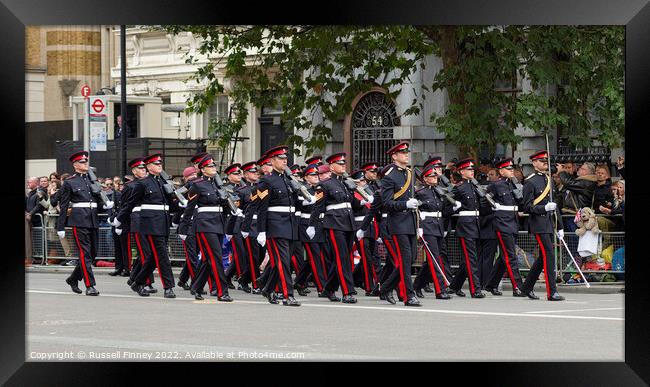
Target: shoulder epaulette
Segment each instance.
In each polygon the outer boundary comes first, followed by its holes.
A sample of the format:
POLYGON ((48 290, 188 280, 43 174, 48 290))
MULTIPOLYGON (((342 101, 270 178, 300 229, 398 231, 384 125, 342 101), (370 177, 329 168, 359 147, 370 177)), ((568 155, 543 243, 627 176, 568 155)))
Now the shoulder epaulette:
POLYGON ((395 167, 391 166, 384 175, 384 176, 388 176, 394 168, 395 167))
POLYGON ((523 180, 527 180, 536 175, 536 173, 532 172, 534 173, 532 173, 523 180))
POLYGON ((416 193, 417 193, 425 189, 427 187, 422 187, 418 189, 417 188, 416 193))

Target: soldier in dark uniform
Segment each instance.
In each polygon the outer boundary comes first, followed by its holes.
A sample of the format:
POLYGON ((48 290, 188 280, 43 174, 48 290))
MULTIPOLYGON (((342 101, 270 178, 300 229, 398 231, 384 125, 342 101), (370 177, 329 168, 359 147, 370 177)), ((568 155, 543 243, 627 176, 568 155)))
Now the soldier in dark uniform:
MULTIPOLYGON (((128 204, 135 187, 139 181, 147 176, 147 170, 142 157, 131 160, 128 164, 135 178, 131 181, 126 183, 122 192, 122 196, 118 212, 113 220, 114 225, 116 219, 121 225, 116 228, 116 232, 126 236, 127 240, 126 247, 128 255, 132 259, 131 254, 132 246, 135 246, 139 257, 131 269, 131 273, 126 285, 131 286, 144 265, 146 256, 149 254, 149 248, 144 238, 140 233, 140 205, 134 202, 132 206, 128 204)), ((149 294, 158 292, 152 285, 154 281, 153 272, 147 279, 145 288, 149 294)))
MULTIPOLYGON (((130 275, 130 264, 128 261, 128 256, 122 248, 121 236, 116 231, 116 227, 111 227, 111 235, 113 243, 115 258, 114 256, 115 270, 109 273, 110 276, 115 276, 119 275, 126 276, 130 275)), ((110 224, 117 213, 118 207, 121 200, 121 192, 117 190, 114 185, 112 190, 106 191, 106 195, 110 201, 112 201, 115 205, 111 210, 107 210, 106 214, 108 217, 108 221, 110 224)))
MULTIPOLYGON (((144 288, 149 277, 156 267, 160 276, 165 298, 176 298, 173 289, 175 285, 167 248, 169 231, 171 224, 170 211, 177 210, 178 206, 172 199, 173 194, 168 194, 163 187, 165 183, 159 175, 163 169, 161 154, 155 154, 147 157, 143 160, 150 175, 138 181, 132 193, 124 205, 129 211, 138 204, 140 205, 140 232, 145 240, 141 241, 148 245, 148 250, 144 265, 134 280, 131 288, 142 296, 148 296, 149 292, 144 288)), ((115 226, 120 227, 119 217, 115 226)))
POLYGON ((416 278, 413 284, 417 297, 423 297, 421 290, 427 280, 433 280, 436 298, 441 299, 449 299, 450 297, 446 291, 446 286, 443 275, 444 271, 440 257, 440 247, 445 233, 444 218, 449 217, 460 205, 459 201, 455 203, 455 210, 451 203, 436 192, 434 188, 438 183, 439 176, 436 174, 434 165, 430 165, 422 171, 422 179, 425 186, 417 191, 415 197, 422 203, 419 207, 420 225, 418 232, 420 236, 426 243, 429 249, 425 249, 426 260, 416 278))
MULTIPOLYGON (((86 287, 86 296, 96 296, 100 294, 95 288, 95 280, 92 268, 92 263, 97 251, 99 223, 97 213, 99 198, 92 193, 90 179, 87 173, 89 167, 88 162, 88 152, 82 151, 72 155, 69 159, 72 163, 75 173, 63 182, 59 204, 60 212, 56 227, 59 238, 64 239, 66 226, 71 227, 75 241, 79 251, 79 259, 73 272, 65 281, 75 293, 82 293, 78 286, 78 281, 83 280, 86 287)), ((112 202, 103 205, 104 209, 112 209, 112 202)))
MULTIPOLYGON (((245 216, 240 223, 240 230, 243 246, 243 259, 246 263, 245 267, 239 279, 239 285, 243 291, 258 295, 261 291, 257 280, 259 277, 259 245, 249 238, 250 232, 245 230, 246 220, 253 202, 256 198, 256 184, 259 179, 258 169, 255 160, 242 165, 241 169, 244 175, 243 183, 237 188, 235 192, 240 198, 240 208, 245 216), (248 285, 250 283, 253 289, 248 285)), ((251 214, 251 221, 253 216, 256 218, 257 214, 251 214)), ((246 229, 250 230, 250 224, 246 229)))
MULTIPOLYGON (((250 293, 250 289, 247 285, 243 285, 240 280, 243 272, 247 270, 247 262, 244 255, 244 245, 243 238, 241 234, 241 225, 245 217, 242 211, 238 211, 236 215, 229 212, 224 214, 226 225, 225 229, 226 235, 226 240, 230 243, 232 251, 232 258, 230 266, 225 271, 228 287, 233 290, 235 287, 232 283, 232 278, 236 275, 239 282, 238 289, 250 293)), ((242 173, 240 163, 234 163, 223 169, 227 179, 224 183, 224 189, 229 192, 236 203, 239 202, 241 207, 240 198, 235 193, 237 189, 241 187, 242 173)))
POLYGON ((419 220, 416 213, 419 203, 415 198, 414 181, 415 177, 408 167, 410 156, 409 143, 403 142, 391 148, 387 152, 393 162, 382 178, 382 194, 383 204, 388 215, 387 220, 388 231, 393 243, 394 252, 397 257, 398 269, 391 274, 382 286, 382 292, 390 303, 387 293, 401 284, 402 290, 402 298, 406 306, 422 306, 415 294, 411 277, 411 265, 417 254, 417 240, 416 234, 419 220))
MULTIPOLYGON (((485 198, 480 198, 479 219, 480 226, 479 231, 479 239, 477 244, 478 256, 479 279, 481 284, 486 284, 492 271, 494 265, 494 261, 497 250, 497 243, 496 232, 494 224, 494 212, 485 198)), ((487 183, 481 186, 483 190, 487 190, 487 183)), ((491 291, 492 295, 499 292, 491 291)))
POLYGON ((318 166, 319 166, 323 165, 322 156, 320 155, 315 155, 305 160, 305 164, 309 166, 309 165, 314 164, 318 166))
POLYGON ((496 203, 494 210, 494 225, 500 249, 499 258, 485 284, 485 289, 495 295, 501 295, 498 285, 506 269, 513 286, 513 296, 518 297, 526 296, 520 290, 523 284, 519 270, 515 248, 515 244, 519 228, 518 212, 523 193, 519 192, 519 199, 515 193, 516 187, 510 179, 514 176, 514 164, 512 158, 506 158, 494 164, 499 171, 500 179, 490 184, 487 191, 496 203))
POLYGON ((298 225, 294 215, 297 195, 293 190, 284 171, 287 161, 288 146, 281 145, 268 151, 267 155, 271 160, 273 169, 271 173, 261 178, 257 188, 257 194, 260 201, 258 208, 258 232, 257 240, 260 245, 266 245, 272 267, 262 293, 270 303, 278 303, 274 290, 278 283, 283 294, 283 304, 289 306, 300 306, 293 296, 293 286, 290 267, 292 242, 298 239, 298 225))
POLYGON ((374 222, 365 229, 361 228, 363 222, 374 200, 372 195, 367 189, 367 184, 364 170, 360 169, 351 174, 351 178, 356 182, 358 188, 363 190, 370 196, 367 202, 359 192, 354 192, 354 195, 361 205, 355 209, 354 215, 357 244, 357 248, 360 258, 360 262, 356 266, 352 276, 355 280, 355 284, 360 283, 365 290, 365 295, 370 296, 376 284, 377 278, 374 268, 372 257, 374 253, 375 242, 378 237, 378 230, 376 227, 376 222, 374 222))
MULTIPOLYGON (((217 173, 215 164, 212 156, 208 154, 197 164, 202 173, 202 177, 194 181, 188 193, 190 199, 184 212, 180 225, 181 229, 189 231, 190 221, 194 222, 192 226, 201 252, 201 262, 195 279, 192 284, 191 289, 197 300, 202 300, 201 290, 210 276, 216 287, 218 301, 229 302, 233 300, 229 295, 222 260, 222 246, 225 230, 223 215, 224 210, 229 211, 227 204, 227 199, 221 198, 217 190, 222 188, 217 186, 214 177, 217 173)), ((186 240, 187 234, 178 234, 181 239, 186 240)))
MULTIPOLYGON (((172 226, 177 228, 177 235, 187 235, 186 240, 181 240, 183 247, 185 257, 185 261, 179 277, 177 285, 185 290, 190 290, 190 285, 186 282, 189 280, 194 281, 197 273, 199 264, 197 254, 195 233, 192 230, 192 219, 188 222, 184 223, 185 227, 180 227, 185 209, 177 212, 172 221, 172 226)), ((183 175, 185 183, 184 187, 189 191, 194 182, 198 179, 198 169, 194 166, 184 168, 183 175)))
POLYGON ((461 289, 465 279, 469 278, 470 295, 474 298, 484 298, 485 296, 481 289, 481 284, 479 276, 478 260, 477 255, 476 242, 479 237, 479 210, 480 206, 479 197, 474 186, 471 181, 474 177, 474 168, 475 162, 471 159, 466 159, 459 161, 456 165, 456 169, 460 174, 462 178, 461 182, 456 185, 453 190, 454 197, 461 205, 456 226, 456 235, 459 241, 460 245, 461 256, 464 264, 461 264, 459 271, 454 278, 449 286, 450 290, 460 297, 465 296, 461 289))
POLYGON ((526 178, 523 188, 523 211, 528 214, 528 230, 530 234, 534 234, 540 250, 540 254, 533 264, 520 290, 531 299, 538 299, 533 290, 539 274, 543 269, 545 277, 547 296, 548 301, 560 301, 565 299, 557 292, 556 281, 556 272, 552 238, 554 231, 554 223, 557 229, 559 239, 563 238, 562 222, 557 220, 561 218, 557 211, 557 206, 555 202, 550 201, 550 192, 555 189, 554 184, 547 174, 548 170, 548 152, 540 151, 529 156, 536 171, 526 178))
MULTIPOLYGON (((299 240, 295 240, 292 246, 291 254, 292 266, 297 276, 300 272, 300 271, 308 267, 309 263, 305 258, 305 253, 303 243, 299 240)), ((296 211, 294 215, 298 224, 300 224, 302 213, 302 203, 306 198, 302 197, 301 193, 298 191, 298 200, 296 204, 296 211)), ((293 164, 290 168, 292 176, 298 180, 300 184, 304 184, 301 167, 297 164, 293 164)), ((311 291, 307 287, 303 287, 299 292, 300 295, 305 295, 311 291)), ((295 281, 294 286, 295 288, 295 281)))
MULTIPOLYGON (((364 247, 368 255, 367 257, 370 261, 371 269, 374 282, 374 286, 370 295, 374 296, 378 296, 379 274, 381 270, 381 261, 378 253, 377 242, 380 238, 379 223, 378 218, 381 219, 381 216, 373 216, 368 224, 361 224, 360 227, 364 232, 364 247)), ((367 183, 366 191, 372 192, 373 200, 368 211, 370 213, 376 197, 375 193, 379 190, 379 165, 375 162, 369 162, 364 164, 360 167, 364 172, 364 177, 367 183)))
MULTIPOLYGON (((310 238, 306 231, 310 224, 311 214, 314 203, 310 202, 307 198, 303 198, 301 204, 301 217, 299 227, 299 231, 300 241, 304 244, 304 248, 307 254, 306 262, 299 272, 294 281, 294 286, 302 296, 307 295, 305 294, 307 279, 312 275, 318 292, 319 297, 326 297, 324 290, 326 279, 323 245, 326 240, 323 233, 322 218, 320 222, 315 223, 315 234, 313 238, 310 238)), ((315 191, 319 184, 318 164, 310 164, 304 170, 303 176, 306 183, 308 192, 317 200, 322 193, 315 191)))
POLYGON ((328 252, 332 263, 329 268, 328 278, 325 287, 326 294, 331 301, 341 301, 335 294, 340 285, 343 295, 342 302, 347 303, 356 303, 357 299, 353 296, 354 286, 352 275, 352 268, 349 261, 353 243, 354 231, 353 205, 359 205, 350 189, 344 183, 345 163, 345 153, 339 153, 329 156, 326 160, 333 174, 328 180, 321 180, 316 192, 323 192, 312 209, 309 228, 305 231, 311 239, 315 236, 316 228, 321 220, 321 214, 325 214, 322 219, 323 229, 329 245, 328 252))

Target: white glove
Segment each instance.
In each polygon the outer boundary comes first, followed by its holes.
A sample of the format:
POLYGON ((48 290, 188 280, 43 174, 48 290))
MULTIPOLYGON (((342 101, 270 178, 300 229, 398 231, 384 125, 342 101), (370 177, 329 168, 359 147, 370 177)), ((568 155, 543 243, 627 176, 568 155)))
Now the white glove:
POLYGON ((423 222, 426 218, 426 216, 422 213, 420 211, 420 218, 423 222))
POLYGON ((443 234, 443 238, 445 238, 447 236, 448 232, 446 230, 443 234))
POLYGON ((65 239, 65 231, 58 231, 57 234, 60 239, 65 239))
POLYGON ((308 235, 310 239, 313 239, 315 235, 315 228, 313 226, 309 226, 306 230, 306 234, 308 235))
POLYGON ((564 231, 562 230, 558 230, 557 233, 557 235, 559 239, 563 239, 564 235, 564 231))
POLYGON ((555 211, 557 207, 557 204, 553 202, 548 202, 544 207, 546 212, 551 211, 555 211))
POLYGON ((242 231, 241 233, 243 238, 246 239, 244 238, 248 238, 249 234, 249 232, 242 231))
POLYGON ((365 233, 363 230, 359 229, 358 231, 357 229, 356 236, 359 241, 360 240, 364 237, 365 233))
POLYGON ((116 219, 118 218, 115 218, 112 223, 112 225, 116 227, 116 228, 120 226, 121 224, 121 222, 118 222, 120 221, 116 219))
POLYGON ((383 241, 381 237, 379 238, 377 238, 377 242, 379 243, 383 243, 383 241))
POLYGON ((187 202, 185 202, 179 201, 178 204, 178 206, 182 208, 186 208, 187 206, 187 202))
POLYGON ((263 246, 266 244, 266 233, 264 232, 260 232, 258 235, 257 240, 260 245, 263 246))
POLYGON ((184 241, 185 241, 185 240, 187 237, 187 235, 182 234, 178 234, 179 238, 184 241))
POLYGON ((242 216, 244 215, 242 210, 238 208, 237 209, 234 214, 236 216, 242 216))
POLYGON ((407 208, 412 209, 414 209, 418 207, 418 200, 414 198, 410 198, 412 199, 408 199, 406 203, 407 208))
POLYGON ((172 228, 177 228, 178 226, 178 224, 172 222, 172 225, 171 223, 172 228))
POLYGON ((498 211, 504 208, 503 207, 501 204, 497 203, 495 203, 495 207, 493 207, 493 208, 494 211, 498 211))
POLYGON ((225 237, 227 241, 230 241, 232 239, 232 235, 226 234, 225 237))
POLYGON ((112 201, 108 201, 107 203, 103 205, 103 209, 112 209, 114 205, 114 202, 112 201))
POLYGON ((423 236, 423 228, 419 228, 418 227, 417 232, 418 237, 422 238, 423 236))
POLYGON ((115 231, 117 235, 121 235, 122 233, 122 229, 118 228, 116 228, 115 231))
POLYGON ((453 211, 455 212, 459 210, 462 205, 460 201, 456 201, 454 205, 453 206, 453 211))
POLYGON ((316 203, 316 197, 312 195, 311 198, 311 200, 308 200, 306 199, 302 201, 302 204, 306 206, 308 205, 312 205, 316 203))
POLYGON ((362 199, 360 203, 362 204, 360 205, 365 205, 367 203, 372 204, 374 201, 374 196, 370 196, 369 199, 369 200, 362 199))

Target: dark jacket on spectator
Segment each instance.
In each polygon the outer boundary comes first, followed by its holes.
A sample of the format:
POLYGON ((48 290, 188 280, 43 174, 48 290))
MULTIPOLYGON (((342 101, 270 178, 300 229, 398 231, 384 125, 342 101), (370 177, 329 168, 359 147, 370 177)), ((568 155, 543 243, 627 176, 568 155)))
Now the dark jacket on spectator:
POLYGON ((611 191, 611 182, 609 179, 602 185, 596 185, 595 189, 593 209, 598 213, 601 213, 599 209, 600 206, 606 206, 606 203, 614 204, 613 203, 614 200, 611 191))
POLYGON ((571 192, 565 196, 564 208, 572 210, 571 214, 584 207, 591 207, 594 200, 594 194, 596 186, 596 175, 590 175, 580 176, 576 178, 571 177, 567 172, 560 172, 559 175, 563 185, 563 190, 571 192))

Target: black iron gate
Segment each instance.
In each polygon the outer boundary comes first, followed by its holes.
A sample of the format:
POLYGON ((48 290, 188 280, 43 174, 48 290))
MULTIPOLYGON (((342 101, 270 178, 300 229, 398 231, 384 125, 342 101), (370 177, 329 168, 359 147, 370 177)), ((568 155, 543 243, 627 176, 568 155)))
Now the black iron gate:
POLYGON ((397 115, 394 102, 384 94, 380 92, 371 92, 364 96, 359 102, 353 111, 351 128, 352 136, 353 169, 357 169, 366 162, 376 162, 383 166, 392 162, 385 152, 391 147, 399 143, 400 139, 395 139, 393 127, 400 125, 400 119, 397 115))

